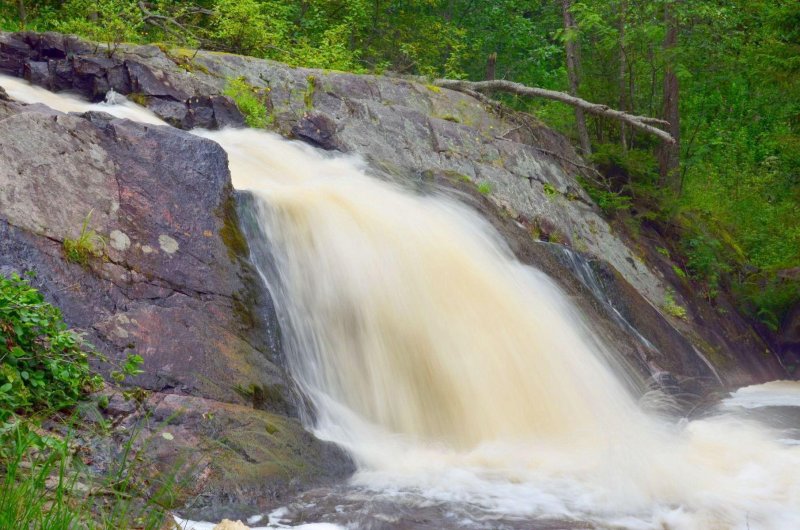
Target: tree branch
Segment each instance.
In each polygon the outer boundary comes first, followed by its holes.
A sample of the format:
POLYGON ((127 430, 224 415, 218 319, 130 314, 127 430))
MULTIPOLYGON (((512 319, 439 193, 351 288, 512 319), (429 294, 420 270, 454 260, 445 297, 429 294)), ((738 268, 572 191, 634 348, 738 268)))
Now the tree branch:
MULTIPOLYGON (((510 81, 500 80, 474 82, 460 80, 439 79, 434 81, 434 85, 462 92, 472 96, 479 92, 505 92, 523 96, 538 97, 558 101, 583 110, 591 114, 602 116, 623 122, 638 130, 654 135, 667 144, 672 144, 676 142, 675 138, 667 132, 656 127, 653 125, 670 125, 666 121, 650 117, 634 115, 611 108, 606 105, 593 103, 565 93, 536 87, 531 87, 510 81)), ((477 99, 486 102, 487 98, 484 96, 477 99)))

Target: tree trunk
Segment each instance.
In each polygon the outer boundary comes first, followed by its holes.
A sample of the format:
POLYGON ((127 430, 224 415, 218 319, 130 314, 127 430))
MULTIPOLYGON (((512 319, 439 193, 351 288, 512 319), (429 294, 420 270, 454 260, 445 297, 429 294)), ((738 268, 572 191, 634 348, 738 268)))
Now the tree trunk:
MULTIPOLYGON (((579 76, 580 70, 580 52, 577 40, 574 36, 569 34, 577 30, 572 14, 570 11, 572 4, 571 0, 561 0, 564 25, 564 29, 568 33, 565 42, 566 62, 569 84, 569 94, 578 98, 580 80, 579 76)), ((584 156, 591 156, 591 143, 589 137, 584 113, 583 109, 576 107, 575 111, 576 123, 580 146, 584 156)))
MULTIPOLYGON (((626 13, 627 15, 627 0, 620 0, 619 13, 619 26, 618 30, 619 36, 619 71, 618 75, 619 103, 619 110, 625 112, 629 109, 627 108, 626 87, 626 73, 627 59, 625 47, 626 13)), ((620 123, 620 140, 624 152, 627 152, 627 132, 625 123, 620 123)))
POLYGON ((488 56, 487 60, 486 75, 485 80, 494 80, 496 76, 496 67, 497 53, 493 52, 488 56))
POLYGON ((663 107, 662 118, 669 123, 668 131, 676 141, 672 144, 661 144, 659 152, 660 184, 677 192, 679 187, 680 139, 679 84, 675 69, 675 50, 678 39, 678 23, 675 11, 675 6, 678 0, 672 0, 665 5, 664 20, 666 32, 663 47, 665 58, 663 94, 663 107))
POLYGON ((18 14, 20 22, 20 29, 24 30, 26 25, 27 20, 27 13, 25 4, 23 0, 17 0, 18 14))
POLYGON ((561 102, 587 113, 613 119, 624 122, 637 130, 656 136, 663 142, 674 143, 675 139, 667 132, 656 126, 670 126, 667 122, 659 119, 629 114, 609 107, 607 105, 594 103, 578 98, 566 93, 528 86, 505 80, 482 81, 474 82, 461 80, 439 79, 434 81, 434 85, 463 92, 495 108, 501 109, 500 104, 487 98, 481 93, 503 92, 522 96, 542 98, 561 102))

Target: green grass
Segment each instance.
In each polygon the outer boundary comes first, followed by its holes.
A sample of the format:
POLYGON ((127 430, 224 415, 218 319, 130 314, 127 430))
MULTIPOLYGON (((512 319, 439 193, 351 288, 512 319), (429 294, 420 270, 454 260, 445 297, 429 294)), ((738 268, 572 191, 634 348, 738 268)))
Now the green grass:
POLYGON ((114 529, 126 530, 130 529, 159 530, 168 516, 169 492, 175 482, 169 479, 148 493, 141 488, 141 473, 133 467, 138 457, 133 447, 139 431, 134 430, 123 443, 117 460, 111 464, 107 474, 101 477, 92 474, 71 447, 74 441, 70 434, 63 437, 45 433, 33 420, 17 418, 0 426, 0 440, 2 447, 0 454, 0 528, 22 528, 36 530, 69 530, 80 528, 89 530, 114 529))
POLYGON ((477 188, 478 192, 485 196, 487 196, 492 192, 492 188, 491 183, 485 181, 478 184, 477 188))
POLYGON ((81 230, 77 238, 65 238, 63 242, 63 247, 67 261, 79 264, 86 267, 92 257, 101 257, 105 246, 105 242, 104 238, 88 227, 91 220, 92 213, 91 210, 84 219, 82 223, 81 230))

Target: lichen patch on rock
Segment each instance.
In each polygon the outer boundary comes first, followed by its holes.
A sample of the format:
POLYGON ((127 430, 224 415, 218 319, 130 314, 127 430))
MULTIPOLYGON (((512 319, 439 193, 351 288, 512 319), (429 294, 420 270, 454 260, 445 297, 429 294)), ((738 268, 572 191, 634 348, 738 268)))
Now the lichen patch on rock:
POLYGON ((167 254, 171 255, 178 251, 179 247, 178 242, 173 238, 165 234, 161 234, 158 239, 160 248, 167 254))

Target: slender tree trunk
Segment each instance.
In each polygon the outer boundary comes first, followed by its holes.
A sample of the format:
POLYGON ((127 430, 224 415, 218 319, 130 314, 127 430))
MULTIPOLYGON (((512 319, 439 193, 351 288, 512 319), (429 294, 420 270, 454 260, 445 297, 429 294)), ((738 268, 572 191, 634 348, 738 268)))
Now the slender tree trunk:
MULTIPOLYGON (((580 52, 577 40, 571 35, 567 35, 565 42, 566 62, 569 84, 569 94, 575 97, 578 97, 579 86, 580 82, 579 74, 580 70, 580 52)), ((584 156, 591 156, 591 143, 589 137, 584 113, 582 109, 576 107, 575 112, 576 122, 580 146, 584 156)), ((577 28, 570 10, 572 5, 571 0, 561 0, 564 27, 567 32, 574 32, 577 28)))
POLYGON ((444 14, 444 18, 447 22, 451 22, 453 18, 455 11, 455 0, 449 0, 444 14))
POLYGON ((26 25, 27 19, 27 13, 25 4, 23 0, 17 0, 18 14, 20 22, 20 29, 24 30, 26 25))
POLYGON ((678 39, 678 23, 675 11, 675 6, 679 0, 672 0, 665 5, 664 20, 666 32, 663 47, 665 58, 663 95, 663 109, 662 118, 670 124, 668 130, 675 140, 674 144, 662 144, 659 151, 660 185, 669 187, 677 192, 679 187, 680 139, 679 84, 675 69, 675 50, 678 39))
MULTIPOLYGON (((618 75, 619 105, 619 110, 625 112, 628 110, 626 94, 626 70, 627 60, 625 44, 626 17, 627 11, 627 0, 620 0, 619 13, 619 25, 618 29, 619 37, 619 71, 618 75)), ((620 141, 624 151, 627 151, 627 132, 625 123, 620 123, 620 141)))
POLYGON ((496 77, 496 67, 497 53, 493 52, 488 56, 487 61, 486 73, 485 80, 494 80, 496 77))

